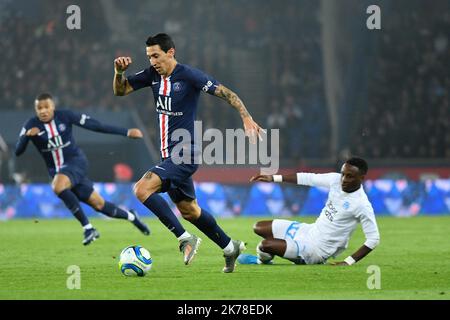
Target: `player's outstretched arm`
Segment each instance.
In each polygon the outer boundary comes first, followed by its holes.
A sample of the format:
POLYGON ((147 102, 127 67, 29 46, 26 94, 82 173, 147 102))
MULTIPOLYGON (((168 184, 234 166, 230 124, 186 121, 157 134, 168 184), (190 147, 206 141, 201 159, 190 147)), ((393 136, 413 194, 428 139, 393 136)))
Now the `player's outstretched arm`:
POLYGON ((114 60, 114 68, 115 72, 113 82, 113 87, 114 95, 118 96, 122 96, 127 95, 133 91, 133 89, 124 74, 125 70, 126 70, 132 62, 131 57, 119 57, 114 60))
POLYGON ((259 175, 253 176, 250 180, 250 182, 285 182, 290 183, 297 184, 297 178, 296 174, 288 174, 284 175, 259 175))
POLYGON ((124 136, 135 139, 143 137, 142 133, 139 129, 135 128, 130 128, 130 129, 107 124, 101 122, 95 119, 88 115, 75 112, 67 110, 60 112, 65 112, 71 121, 71 123, 75 125, 91 131, 99 132, 109 134, 115 134, 124 136))
POLYGON ((307 173, 299 172, 299 173, 280 175, 281 174, 271 175, 257 175, 251 178, 250 181, 269 182, 279 182, 277 183, 285 182, 300 185, 310 186, 321 187, 329 188, 331 183, 337 179, 338 173, 329 173, 321 174, 307 173))
POLYGON ((343 261, 335 262, 331 263, 331 265, 336 266, 348 266, 353 264, 362 259, 368 254, 372 251, 372 249, 364 245, 363 245, 354 253, 348 257, 343 261))
POLYGON ((215 90, 214 95, 221 98, 225 100, 234 108, 238 111, 242 119, 244 127, 245 133, 249 138, 251 143, 255 144, 257 136, 262 141, 261 132, 266 133, 252 118, 241 99, 238 96, 238 95, 226 87, 220 84, 215 90))

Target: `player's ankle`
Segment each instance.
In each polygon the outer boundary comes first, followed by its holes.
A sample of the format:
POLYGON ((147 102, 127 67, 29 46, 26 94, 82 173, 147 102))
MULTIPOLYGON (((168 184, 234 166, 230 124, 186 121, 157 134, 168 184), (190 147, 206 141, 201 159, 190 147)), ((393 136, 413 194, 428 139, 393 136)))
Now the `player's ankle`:
POLYGON ((93 229, 92 223, 91 225, 90 223, 84 226, 83 227, 84 231, 85 230, 93 229))
POLYGON ((224 250, 223 251, 225 255, 229 255, 233 253, 234 249, 234 245, 232 240, 230 238, 230 241, 226 247, 222 249, 224 250))
POLYGON ((179 242, 180 242, 189 238, 190 236, 191 238, 191 234, 189 232, 185 231, 182 235, 177 238, 179 242))

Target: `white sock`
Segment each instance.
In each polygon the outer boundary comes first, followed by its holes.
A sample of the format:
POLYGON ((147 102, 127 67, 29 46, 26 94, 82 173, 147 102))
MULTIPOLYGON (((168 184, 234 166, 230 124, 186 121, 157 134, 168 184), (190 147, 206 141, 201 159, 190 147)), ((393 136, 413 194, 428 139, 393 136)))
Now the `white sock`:
POLYGON ((127 220, 132 221, 136 220, 135 219, 135 215, 128 211, 127 212, 128 216, 127 220))
POLYGON ((186 239, 192 236, 191 235, 189 232, 185 231, 182 235, 177 238, 179 242, 180 241, 184 240, 186 239))
POLYGON ((234 245, 231 239, 229 243, 223 250, 224 254, 229 255, 233 252, 234 248, 234 245))
POLYGON ((92 229, 93 227, 90 223, 84 226, 83 227, 84 230, 92 229))

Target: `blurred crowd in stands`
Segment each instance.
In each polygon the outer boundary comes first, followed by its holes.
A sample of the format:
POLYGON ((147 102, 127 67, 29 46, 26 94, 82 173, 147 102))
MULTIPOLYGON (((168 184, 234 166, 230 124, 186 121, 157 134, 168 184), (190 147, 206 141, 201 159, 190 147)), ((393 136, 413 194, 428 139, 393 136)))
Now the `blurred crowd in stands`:
MULTIPOLYGON (((56 96, 58 105, 79 110, 94 109, 117 111, 132 108, 139 112, 152 137, 156 137, 158 130, 152 96, 149 92, 137 92, 128 97, 115 97, 112 91, 113 59, 120 55, 130 55, 134 58, 133 72, 148 64, 143 50, 147 36, 160 32, 172 34, 176 44, 178 61, 203 69, 240 95, 258 123, 265 127, 280 129, 281 157, 298 163, 302 158, 330 157, 329 121, 324 91, 320 23, 320 1, 285 0, 281 7, 277 1, 238 0, 217 2, 204 0, 189 1, 108 1, 110 5, 123 14, 126 20, 109 20, 104 1, 76 1, 82 10, 82 29, 69 31, 66 26, 68 1, 38 1, 6 1, 1 5, 0 26, 2 55, 0 87, 0 110, 24 110, 32 107, 34 98, 39 93, 48 91, 56 96), (256 65, 265 66, 257 72, 259 82, 253 83, 254 89, 244 93, 241 88, 243 80, 234 73, 233 66, 246 64, 242 59, 242 51, 256 65), (117 38, 112 25, 123 23, 127 29, 117 38), (262 105, 253 103, 262 100, 262 105), (160 12, 171 12, 167 16, 160 12)), ((369 158, 404 157, 450 157, 450 114, 449 99, 450 77, 449 11, 442 13, 438 19, 428 19, 433 12, 410 7, 398 9, 399 18, 383 20, 383 30, 377 39, 375 72, 368 81, 368 102, 366 111, 355 125, 360 126, 352 144, 355 148, 354 152, 369 158)), ((238 114, 223 102, 211 97, 201 98, 197 119, 204 120, 204 127, 233 128, 242 126, 238 114)), ((251 83, 244 88, 253 88, 251 83)))
POLYGON ((450 158, 450 20, 450 2, 437 1, 432 3, 425 1, 413 1, 406 7, 393 1, 391 11, 396 12, 396 17, 383 20, 382 32, 379 33, 376 45, 375 62, 369 85, 367 110, 359 121, 361 135, 356 135, 353 145, 357 153, 372 158, 450 158))

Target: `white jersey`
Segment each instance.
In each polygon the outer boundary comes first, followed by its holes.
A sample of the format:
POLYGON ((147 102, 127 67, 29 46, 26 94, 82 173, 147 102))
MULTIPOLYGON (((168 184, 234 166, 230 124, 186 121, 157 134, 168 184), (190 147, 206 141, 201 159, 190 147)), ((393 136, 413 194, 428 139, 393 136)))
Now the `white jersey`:
POLYGON ((308 237, 318 250, 320 255, 325 259, 331 257, 335 257, 347 248, 349 240, 359 221, 360 222, 366 238, 364 245, 373 249, 379 244, 379 232, 372 206, 367 196, 362 187, 356 191, 351 193, 347 193, 342 190, 341 183, 341 174, 337 173, 318 174, 308 173, 297 173, 297 178, 298 184, 303 185, 319 187, 325 187, 329 189, 329 195, 326 204, 315 223, 310 225, 308 237))

